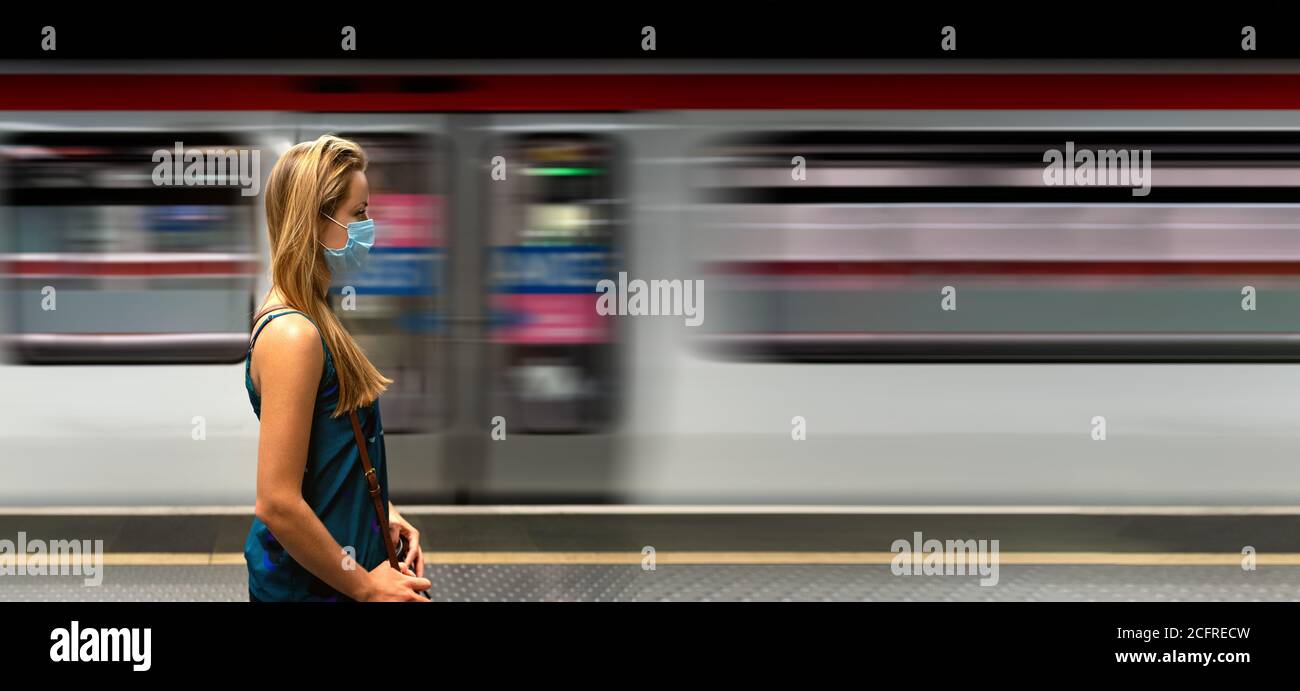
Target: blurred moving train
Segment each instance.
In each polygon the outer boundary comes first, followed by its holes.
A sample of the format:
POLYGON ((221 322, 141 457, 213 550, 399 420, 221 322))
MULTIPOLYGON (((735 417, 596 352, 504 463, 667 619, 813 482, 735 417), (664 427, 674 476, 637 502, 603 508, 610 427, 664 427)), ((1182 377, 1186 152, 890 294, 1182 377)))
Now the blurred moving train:
MULTIPOLYGON (((294 143, 328 132, 355 139, 368 150, 377 244, 364 274, 337 279, 333 299, 355 301, 340 313, 394 385, 383 400, 393 497, 399 502, 553 502, 1033 505, 1300 505, 1300 338, 1300 111, 991 106, 768 109, 751 90, 728 108, 725 93, 696 108, 605 103, 600 92, 544 95, 518 74, 492 105, 473 102, 473 80, 434 87, 462 92, 426 112, 397 96, 362 113, 366 79, 356 76, 223 110, 175 74, 153 107, 124 108, 140 75, 100 74, 94 91, 6 102, 0 123, 5 201, 0 223, 4 362, 0 366, 0 505, 243 505, 253 501, 257 426, 242 384, 249 320, 269 285, 263 200, 232 186, 155 185, 156 152, 174 147, 258 150, 262 185, 276 157, 294 143), (1066 144, 1150 149, 1156 164, 1148 197, 1108 188, 1055 188, 1042 185, 1043 151, 1066 144), (704 280, 703 325, 688 327, 680 317, 599 317, 592 308, 595 281, 621 272, 638 279, 704 280)), ((250 92, 266 96, 281 81, 249 75, 250 92)))

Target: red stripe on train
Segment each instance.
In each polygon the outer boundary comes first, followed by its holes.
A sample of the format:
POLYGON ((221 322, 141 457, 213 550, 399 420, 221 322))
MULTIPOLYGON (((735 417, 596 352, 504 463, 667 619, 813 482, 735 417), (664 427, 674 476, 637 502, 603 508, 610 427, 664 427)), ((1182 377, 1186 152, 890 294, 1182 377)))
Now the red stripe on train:
POLYGON ((163 262, 133 261, 58 260, 11 260, 0 262, 0 269, 5 275, 21 277, 27 276, 108 277, 178 277, 223 275, 240 276, 253 276, 261 269, 256 262, 233 260, 202 260, 163 262))
POLYGON ((767 109, 1300 109, 1300 75, 1282 74, 602 74, 571 75, 320 75, 0 74, 0 110, 287 110, 328 112, 437 111, 572 111, 735 108, 767 109))

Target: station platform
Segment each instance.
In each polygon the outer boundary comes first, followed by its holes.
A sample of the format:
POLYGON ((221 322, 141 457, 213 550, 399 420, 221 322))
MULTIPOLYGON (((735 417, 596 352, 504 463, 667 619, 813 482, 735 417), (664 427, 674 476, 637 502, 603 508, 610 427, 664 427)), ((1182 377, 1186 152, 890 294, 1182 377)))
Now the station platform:
MULTIPOLYGON (((1123 514, 1112 510, 933 512, 804 508, 670 507, 515 507, 402 507, 403 515, 420 529, 434 601, 1292 601, 1300 599, 1300 512, 1215 510, 1201 513, 1172 509, 1123 514), (896 540, 919 545, 926 540, 997 540, 996 579, 990 584, 987 572, 896 574, 896 540)), ((252 517, 248 509, 151 509, 112 511, 12 511, 0 514, 0 538, 104 540, 103 582, 88 587, 78 575, 13 575, 0 577, 0 601, 247 601, 247 575, 241 551, 252 517)))

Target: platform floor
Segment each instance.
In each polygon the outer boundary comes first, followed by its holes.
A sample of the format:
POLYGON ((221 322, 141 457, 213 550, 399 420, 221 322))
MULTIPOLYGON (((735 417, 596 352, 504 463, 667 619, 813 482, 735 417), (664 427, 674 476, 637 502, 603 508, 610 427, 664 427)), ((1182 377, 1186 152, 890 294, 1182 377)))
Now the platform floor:
MULTIPOLYGON (((1138 516, 1134 515, 706 514, 674 513, 634 514, 469 514, 404 512, 421 529, 434 601, 1300 601, 1300 515, 1138 516), (999 539, 997 585, 983 586, 978 575, 894 575, 890 567, 892 541, 911 538, 918 530, 926 539, 999 539), (1255 548, 1258 563, 1253 571, 1241 567, 1243 545, 1255 548), (647 571, 641 556, 645 545, 656 548, 656 568, 647 571)), ((81 576, 0 575, 0 601, 247 601, 247 575, 241 552, 251 515, 38 515, 0 514, 0 538, 87 539, 104 539, 105 563, 102 584, 86 587, 81 576)))
MULTIPOLYGON (((1160 566, 1001 566, 997 586, 980 586, 978 577, 944 576, 895 576, 883 565, 672 565, 645 572, 635 565, 454 564, 429 566, 426 571, 433 584, 432 600, 444 602, 529 601, 693 601, 871 602, 890 601, 1294 601, 1300 598, 1300 567, 1264 567, 1246 575, 1237 567, 1160 566)), ((0 601, 247 601, 247 573, 242 565, 107 567, 103 585, 88 588, 75 576, 0 578, 0 601)))

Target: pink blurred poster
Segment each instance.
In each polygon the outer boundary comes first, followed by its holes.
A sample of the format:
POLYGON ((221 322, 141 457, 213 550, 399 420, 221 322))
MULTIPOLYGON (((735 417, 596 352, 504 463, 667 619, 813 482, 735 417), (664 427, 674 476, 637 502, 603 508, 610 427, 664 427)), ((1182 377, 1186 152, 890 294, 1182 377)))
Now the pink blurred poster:
POLYGON ((526 293, 497 294, 493 296, 493 308, 502 320, 493 331, 493 341, 500 343, 525 344, 573 344, 602 343, 610 340, 613 317, 597 314, 596 307, 597 293, 548 294, 526 293))
POLYGON ((386 247, 442 247, 444 243, 443 199, 440 195, 387 193, 370 195, 370 212, 376 223, 376 245, 386 247))

